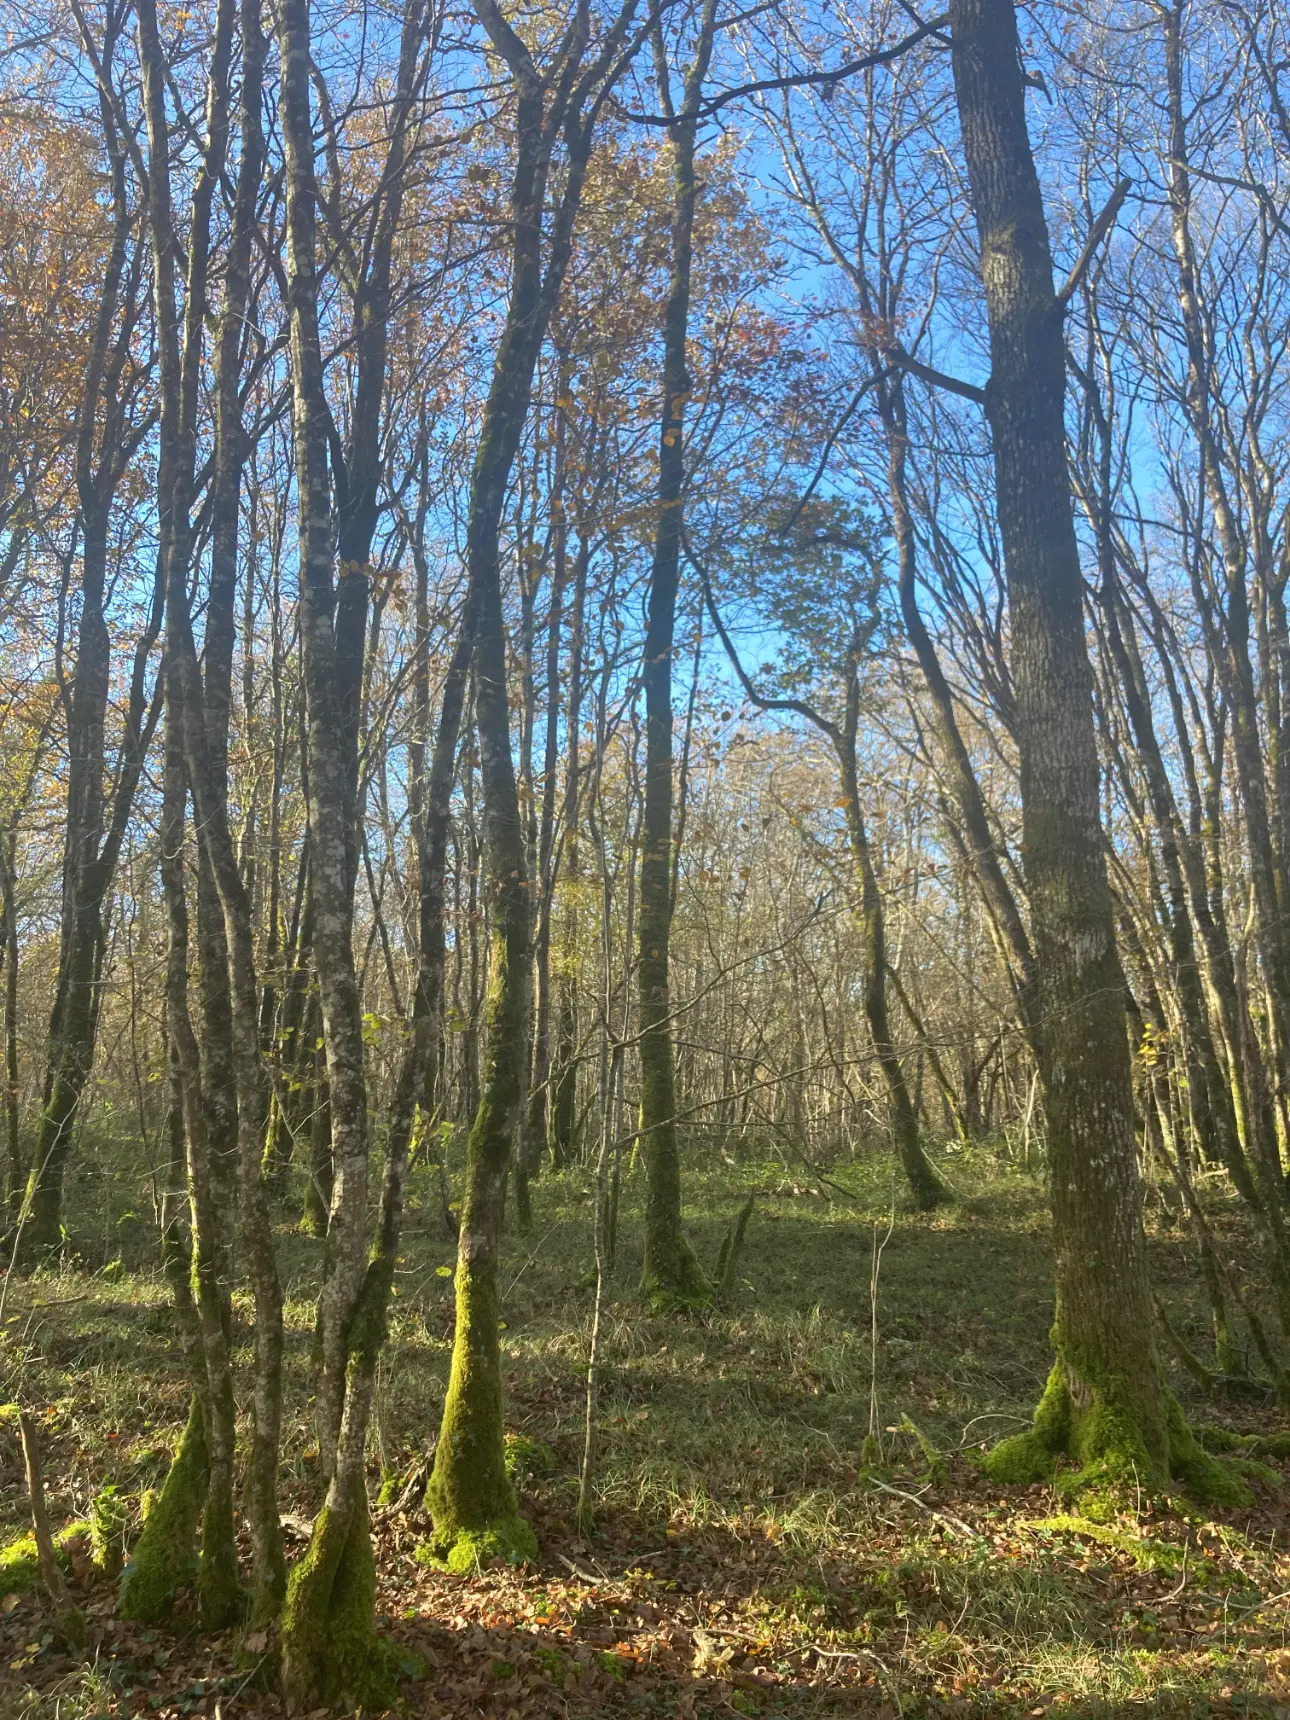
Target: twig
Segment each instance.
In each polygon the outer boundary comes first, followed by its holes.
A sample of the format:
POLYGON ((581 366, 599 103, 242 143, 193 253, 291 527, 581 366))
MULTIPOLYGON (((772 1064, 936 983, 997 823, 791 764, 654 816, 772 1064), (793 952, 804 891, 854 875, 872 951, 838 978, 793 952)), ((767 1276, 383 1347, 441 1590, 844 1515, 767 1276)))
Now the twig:
POLYGON ((932 1519, 965 1535, 972 1539, 979 1541, 985 1539, 982 1535, 961 1519, 931 1507, 916 1496, 871 1475, 865 1478, 869 1484, 887 1493, 900 1498, 914 1505, 928 1514, 932 1519))
POLYGON ((1170 1602, 1180 1597, 1186 1586, 1188 1578, 1188 1567, 1189 1545, 1184 1542, 1182 1573, 1179 1583, 1175 1588, 1162 1597, 1163 1601, 1170 1602))

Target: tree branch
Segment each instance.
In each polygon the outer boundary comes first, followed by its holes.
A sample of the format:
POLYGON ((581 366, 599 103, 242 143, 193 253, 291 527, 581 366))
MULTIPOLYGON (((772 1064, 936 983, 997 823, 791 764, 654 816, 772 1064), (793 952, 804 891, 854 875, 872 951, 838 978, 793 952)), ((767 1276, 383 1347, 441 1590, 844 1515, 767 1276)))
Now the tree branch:
POLYGON ((840 739, 840 732, 836 725, 805 701, 793 698, 770 698, 759 693, 745 670, 718 611, 707 570, 694 551, 687 532, 682 527, 682 540, 687 557, 699 578, 706 605, 732 667, 748 699, 761 710, 790 712, 801 716, 830 737, 836 744, 840 739))
POLYGON ((1133 183, 1129 177, 1123 177, 1117 182, 1100 214, 1096 217, 1080 255, 1057 296, 1056 302, 1059 309, 1064 311, 1080 285, 1101 243, 1114 223, 1133 183))
MULTIPOLYGON (((872 52, 827 71, 805 72, 755 81, 719 92, 699 108, 693 117, 697 119, 708 118, 730 103, 753 94, 803 87, 822 86, 829 92, 840 81, 856 74, 891 63, 924 39, 942 30, 949 22, 949 13, 944 13, 923 24, 892 46, 872 52)), ((635 113, 624 109, 622 116, 638 123, 657 126, 669 126, 676 122, 673 116, 635 113)))
POLYGON ((985 390, 980 386, 960 380, 923 363, 904 350, 898 343, 894 342, 884 349, 884 356, 901 369, 929 384, 955 394, 983 407, 985 403, 985 390))

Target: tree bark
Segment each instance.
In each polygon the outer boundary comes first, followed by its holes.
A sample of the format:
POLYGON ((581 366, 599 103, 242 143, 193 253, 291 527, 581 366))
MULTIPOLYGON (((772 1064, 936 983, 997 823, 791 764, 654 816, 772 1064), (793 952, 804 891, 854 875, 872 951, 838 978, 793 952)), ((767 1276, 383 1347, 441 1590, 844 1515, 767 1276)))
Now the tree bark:
POLYGON ((676 1127, 675 1058, 671 1025, 670 942, 672 916, 673 780, 672 672, 685 490, 684 413, 692 387, 686 360, 697 186, 695 167, 697 115, 715 34, 714 0, 705 0, 693 62, 687 72, 679 115, 672 112, 666 56, 660 30, 655 33, 656 74, 668 127, 672 175, 671 272, 663 319, 663 396, 658 455, 657 510, 642 667, 646 712, 645 797, 639 891, 639 1007, 640 1131, 647 1183, 642 1289, 651 1304, 662 1309, 707 1303, 714 1291, 682 1229, 680 1153, 676 1127))
POLYGON ((1056 1273, 1055 1364, 1032 1431, 997 1446, 988 1465, 996 1479, 1034 1479, 1063 1452, 1080 1462, 1084 1486, 1166 1486, 1172 1478, 1202 1487, 1221 1471, 1199 1451, 1166 1389, 1158 1360, 1142 1221, 1122 980, 1103 852, 1091 678, 1083 628, 1081 575, 1065 449, 1065 355, 1046 222, 1026 125, 1021 50, 1012 0, 951 0, 952 64, 969 183, 979 236, 992 365, 985 401, 993 439, 997 507, 1008 580, 1023 808, 1024 852, 1043 1024, 1041 1071, 1046 1106, 1056 1273))

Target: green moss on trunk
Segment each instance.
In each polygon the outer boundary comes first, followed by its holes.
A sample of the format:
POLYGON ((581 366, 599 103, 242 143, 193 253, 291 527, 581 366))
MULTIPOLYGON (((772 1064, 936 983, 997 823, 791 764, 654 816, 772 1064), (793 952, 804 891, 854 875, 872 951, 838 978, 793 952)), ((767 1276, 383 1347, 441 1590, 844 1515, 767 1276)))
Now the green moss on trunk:
POLYGON ((198 1574, 197 1536, 206 1494, 207 1460, 201 1405, 194 1394, 185 1430, 163 1487, 149 1513, 122 1576, 118 1610, 121 1618, 150 1623, 166 1615, 176 1591, 195 1582, 198 1574))
POLYGON ((392 1705, 397 1693, 397 1660, 394 1648, 374 1630, 375 1569, 365 1493, 361 1495, 345 1521, 325 1506, 315 1523, 308 1549, 290 1572, 280 1629, 281 1673, 284 1695, 292 1712, 323 1706, 380 1710, 392 1705))
POLYGON ((666 1314, 699 1309, 711 1305, 715 1298, 715 1291, 688 1240, 673 1221, 668 1203, 660 1203, 659 1214, 647 1213, 646 1247, 641 1288, 647 1304, 655 1313, 666 1314))
POLYGON ((92 1556, 96 1567, 105 1577, 114 1578, 120 1575, 124 1562, 124 1546, 129 1514, 125 1500, 113 1485, 108 1485, 91 1501, 89 1518, 92 1556))
POLYGON ((1079 1404, 1069 1386, 1066 1367, 1059 1359, 1053 1367, 1030 1428, 997 1444, 985 1459, 985 1473, 997 1483, 1023 1485, 1054 1479, 1061 1496, 1079 1505, 1087 1519, 1107 1518, 1141 1496, 1179 1490, 1199 1504, 1238 1505, 1250 1503, 1251 1493, 1235 1469, 1210 1456, 1193 1436, 1175 1399, 1166 1394, 1166 1424, 1161 1430, 1152 1427, 1130 1382, 1112 1378, 1081 1388, 1079 1404), (1074 1466, 1060 1473, 1058 1467, 1063 1458, 1074 1466))
POLYGON ((231 1479, 226 1473, 220 1486, 208 1485, 202 1517, 201 1540, 197 1577, 198 1611, 203 1630, 223 1630, 237 1619, 242 1610, 244 1595, 239 1585, 231 1479))
POLYGON ((453 1570, 468 1571, 499 1558, 515 1564, 536 1556, 537 1542, 531 1527, 521 1518, 506 1463, 495 1263, 490 1250, 475 1256, 463 1247, 456 1273, 456 1329, 451 1371, 442 1425, 425 1503, 435 1525, 430 1550, 453 1570))

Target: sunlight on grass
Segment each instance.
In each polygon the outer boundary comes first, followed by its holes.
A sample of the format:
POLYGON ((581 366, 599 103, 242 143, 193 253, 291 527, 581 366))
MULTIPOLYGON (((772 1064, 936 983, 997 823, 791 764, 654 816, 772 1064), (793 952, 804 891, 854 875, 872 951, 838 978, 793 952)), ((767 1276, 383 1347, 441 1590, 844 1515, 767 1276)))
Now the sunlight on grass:
MULTIPOLYGON (((1260 1526, 1159 1521, 1084 1534, 1045 1488, 1009 1495, 982 1482, 973 1454, 988 1438, 1027 1419, 1047 1367, 1052 1282, 1040 1187, 984 1161, 955 1163, 959 1203, 928 1218, 897 1209, 873 1308, 869 1294, 874 1232, 891 1222, 889 1167, 865 1158, 836 1168, 832 1188, 757 1160, 694 1177, 691 1233, 702 1260, 714 1262, 723 1229, 750 1187, 758 1197, 732 1300, 695 1319, 650 1318, 637 1300, 640 1183, 627 1180, 607 1328, 594 1538, 580 1542, 572 1529, 591 1313, 589 1212, 584 1174, 549 1175, 535 1184, 533 1235, 507 1235, 503 1266, 508 1425, 545 1456, 521 1481, 554 1569, 512 1579, 512 1597, 548 1593, 573 1570, 624 1569, 621 1607, 646 1606, 684 1632, 701 1616, 763 1656, 780 1708, 735 1685, 711 1712, 806 1716, 870 1711, 852 1700, 902 1702, 904 1714, 1028 1714, 1034 1706, 1082 1717, 1203 1712, 1227 1690, 1270 1701, 1280 1691, 1290 1569, 1260 1526), (863 1453, 873 1395, 879 1456, 863 1453)), ((65 1270, 14 1287, 7 1312, 11 1394, 54 1405, 49 1501, 57 1522, 69 1521, 108 1480, 117 1483, 137 1525, 140 1496, 161 1480, 189 1394, 168 1292, 159 1273, 110 1270, 90 1277, 65 1270)), ((370 1451, 373 1479, 410 1474, 436 1432, 450 1354, 454 1243, 414 1200, 387 1345, 379 1369, 370 1451)), ((282 1493, 284 1508, 309 1517, 316 1499, 317 1453, 309 1401, 318 1243, 283 1225, 287 1341, 282 1493)), ((382 1570, 394 1612, 416 1591, 429 1619, 442 1608, 494 1617, 485 1579, 442 1594, 411 1555, 415 1534, 382 1570)), ((1203 1317, 1175 1235, 1158 1216, 1152 1244, 1180 1324, 1203 1317)), ((22 1720, 89 1720, 97 1686, 72 1682, 16 1711, 22 1720)), ((250 1369, 249 1305, 238 1295, 234 1333, 239 1369, 250 1369)), ((12 1489, 0 1499, 5 1539, 25 1527, 23 1497, 12 1489)))

